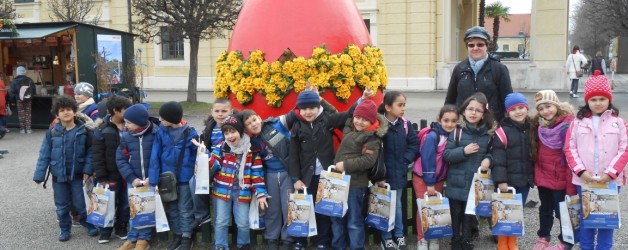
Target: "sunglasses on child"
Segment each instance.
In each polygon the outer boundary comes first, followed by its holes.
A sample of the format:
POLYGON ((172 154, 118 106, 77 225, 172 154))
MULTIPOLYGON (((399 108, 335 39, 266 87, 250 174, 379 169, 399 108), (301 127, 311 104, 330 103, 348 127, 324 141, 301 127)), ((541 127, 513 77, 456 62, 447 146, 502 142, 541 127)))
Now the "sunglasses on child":
POLYGON ((468 43, 467 46, 469 48, 475 48, 477 46, 479 48, 481 48, 485 46, 487 44, 483 43, 476 43, 478 44, 472 43, 468 43))

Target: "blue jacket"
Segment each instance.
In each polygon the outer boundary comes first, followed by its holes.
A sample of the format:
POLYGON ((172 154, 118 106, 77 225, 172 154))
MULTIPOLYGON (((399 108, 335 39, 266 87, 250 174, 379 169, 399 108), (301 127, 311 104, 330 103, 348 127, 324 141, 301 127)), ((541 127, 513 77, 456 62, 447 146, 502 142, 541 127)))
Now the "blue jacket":
POLYGON ((195 129, 186 124, 181 127, 176 129, 168 127, 160 126, 155 137, 152 149, 149 171, 149 181, 151 186, 157 185, 159 181, 159 175, 164 172, 170 171, 176 174, 178 161, 181 150, 187 150, 184 154, 180 171, 177 175, 177 180, 179 184, 183 184, 188 183, 191 178, 194 174, 195 164, 198 147, 191 143, 192 138, 198 140, 199 137, 195 129), (189 135, 185 138, 181 138, 185 129, 189 129, 189 135), (174 138, 171 137, 171 132, 179 135, 174 138))
POLYGON ((33 180, 37 182, 43 182, 46 176, 46 171, 50 166, 50 172, 55 182, 67 182, 77 178, 82 178, 83 174, 91 175, 93 170, 92 167, 92 158, 90 138, 90 133, 84 125, 79 119, 75 119, 76 126, 68 131, 58 122, 54 127, 48 130, 41 145, 36 169, 33 176, 33 180))
POLYGON ((90 105, 83 110, 82 113, 88 116, 94 121, 95 121, 99 118, 100 118, 98 110, 98 104, 94 103, 90 105))
POLYGON ((154 140, 158 130, 159 125, 151 123, 150 127, 142 136, 134 136, 125 131, 120 139, 120 145, 116 152, 116 163, 120 174, 128 183, 132 183, 137 178, 141 180, 145 177, 148 178, 149 169, 152 149, 154 140), (142 164, 140 153, 142 151, 144 173, 142 173, 142 164))
POLYGON ((389 122, 389 129, 383 139, 384 151, 384 156, 386 168, 386 180, 392 189, 396 190, 405 188, 408 181, 407 174, 410 169, 408 166, 416 160, 419 154, 419 143, 418 136, 410 121, 399 118, 395 125, 389 122), (404 125, 404 120, 407 127, 407 134, 404 125))

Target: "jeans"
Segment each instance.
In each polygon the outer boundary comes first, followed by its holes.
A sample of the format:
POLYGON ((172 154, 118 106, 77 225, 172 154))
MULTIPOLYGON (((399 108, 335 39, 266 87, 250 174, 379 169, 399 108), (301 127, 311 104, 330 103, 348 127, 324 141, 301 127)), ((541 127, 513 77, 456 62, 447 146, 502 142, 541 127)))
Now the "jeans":
POLYGON ((110 191, 115 192, 115 206, 116 212, 114 223, 114 227, 99 228, 100 233, 104 235, 110 235, 115 227, 117 231, 118 230, 123 227, 126 227, 126 225, 130 219, 130 211, 128 199, 128 191, 125 182, 121 179, 116 181, 115 187, 110 187, 110 191))
MULTIPOLYGON (((553 226, 554 216, 560 220, 560 216, 559 203, 565 201, 566 190, 554 190, 542 187, 538 187, 539 197, 541 204, 539 208, 539 215, 540 227, 536 234, 540 237, 549 238, 551 237, 550 233, 553 226)), ((558 239, 565 244, 570 244, 564 242, 562 237, 562 233, 559 232, 558 239)))
POLYGON ((130 227, 130 229, 127 236, 127 240, 132 242, 136 242, 138 240, 145 240, 150 241, 153 228, 145 228, 139 229, 133 228, 131 221, 129 221, 130 227))
POLYGON ((66 182, 58 182, 54 181, 52 182, 54 198, 56 208, 57 218, 59 222, 59 226, 62 232, 71 232, 72 220, 69 213, 72 206, 79 213, 82 221, 84 221, 86 217, 86 211, 85 202, 83 194, 83 183, 81 178, 75 178, 74 180, 66 182))
POLYGON ((250 203, 238 202, 239 192, 239 187, 234 186, 231 190, 230 200, 226 201, 215 197, 213 199, 216 220, 214 228, 215 242, 215 249, 224 248, 229 249, 228 241, 229 235, 229 225, 231 221, 232 212, 233 213, 237 227, 237 247, 238 249, 245 245, 250 245, 249 211, 250 203))
MULTIPOLYGON (((404 237, 403 232, 403 228, 404 228, 403 224, 402 211, 403 211, 402 204, 402 195, 403 189, 394 190, 396 191, 396 202, 395 219, 395 223, 393 231, 396 238, 404 237)), ((381 234, 381 238, 384 240, 392 239, 392 233, 390 232, 386 232, 382 231, 381 234)))
POLYGON ((577 94, 578 90, 579 80, 578 78, 574 79, 570 79, 572 80, 570 91, 574 92, 573 93, 573 94, 577 94))
POLYGON ((193 203, 193 212, 194 218, 199 220, 204 218, 210 215, 210 194, 195 194, 195 178, 194 176, 190 179, 189 184, 189 186, 192 193, 193 203))
POLYGON ((287 172, 283 171, 284 172, 270 173, 266 172, 265 179, 266 187, 268 194, 273 198, 267 199, 268 205, 264 216, 266 228, 264 234, 264 238, 268 240, 275 240, 279 238, 283 241, 292 242, 292 238, 287 233, 288 201, 289 194, 293 189, 293 184, 287 172))
POLYGON ((343 218, 335 217, 331 218, 333 234, 332 249, 346 249, 347 243, 347 236, 349 239, 349 245, 351 250, 364 249, 365 239, 365 229, 363 212, 365 196, 369 189, 365 187, 363 188, 350 188, 348 196, 348 209, 343 218))
MULTIPOLYGON (((585 228, 581 226, 579 229, 580 233, 580 245, 582 250, 609 250, 613 248, 613 241, 614 229, 601 229, 585 228), (597 239, 595 238, 597 233, 597 239)), ((577 185, 577 189, 581 202, 582 198, 581 186, 577 185)), ((583 221, 582 212, 580 214, 580 224, 582 225, 583 221)))
POLYGON ((183 237, 191 237, 192 233, 191 225, 193 221, 193 216, 192 212, 193 208, 192 202, 191 191, 187 182, 183 184, 179 183, 177 187, 178 187, 178 199, 174 201, 170 202, 164 204, 166 209, 166 213, 170 227, 174 234, 182 234, 183 237))
MULTIPOLYGON (((317 235, 313 239, 313 245, 317 246, 322 245, 328 247, 331 241, 331 222, 330 217, 316 213, 315 215, 317 227, 317 235)), ((307 186, 307 193, 312 195, 313 198, 316 199, 317 194, 320 175, 313 175, 309 186, 307 186)), ((296 238, 295 240, 304 246, 307 246, 307 238, 296 238)))

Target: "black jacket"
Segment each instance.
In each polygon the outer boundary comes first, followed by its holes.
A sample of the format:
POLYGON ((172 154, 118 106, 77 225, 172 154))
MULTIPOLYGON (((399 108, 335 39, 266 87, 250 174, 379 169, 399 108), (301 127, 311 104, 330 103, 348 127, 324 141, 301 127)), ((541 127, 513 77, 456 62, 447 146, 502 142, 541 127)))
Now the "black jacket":
POLYGON ((506 66, 492 57, 490 55, 476 76, 472 70, 468 58, 457 64, 454 69, 451 77, 445 102, 445 104, 452 104, 460 107, 465 100, 477 92, 481 92, 485 94, 489 103, 489 108, 497 121, 501 121, 504 117, 505 111, 505 96, 513 92, 510 79, 509 72, 506 66))
POLYGON ((501 125, 507 137, 507 149, 502 141, 495 134, 492 143, 492 154, 493 159, 492 178, 496 185, 505 182, 510 186, 515 187, 522 187, 528 184, 533 187, 534 175, 534 163, 530 156, 530 151, 531 143, 529 131, 530 126, 529 122, 522 124, 518 124, 507 117, 502 121, 501 125))
POLYGON ((103 120, 103 123, 101 124, 94 130, 92 139, 93 151, 93 163, 94 175, 95 177, 109 180, 117 180, 121 177, 116 162, 116 152, 120 142, 120 134, 116 125, 111 120, 111 116, 107 115, 103 120))

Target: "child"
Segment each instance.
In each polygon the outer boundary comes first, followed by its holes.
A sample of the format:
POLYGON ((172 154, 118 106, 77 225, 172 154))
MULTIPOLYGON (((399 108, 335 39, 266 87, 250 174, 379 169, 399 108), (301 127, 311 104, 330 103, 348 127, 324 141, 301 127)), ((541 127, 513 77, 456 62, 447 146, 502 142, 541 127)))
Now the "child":
POLYGON ((216 223, 214 227, 215 239, 215 249, 220 250, 229 249, 228 242, 229 226, 233 212, 237 229, 237 249, 249 250, 250 246, 249 211, 251 199, 258 199, 260 210, 268 207, 266 200, 268 196, 264 181, 264 173, 260 154, 261 150, 259 144, 250 141, 250 137, 244 133, 244 125, 240 115, 232 115, 225 118, 221 127, 225 140, 221 146, 213 151, 209 161, 210 173, 214 173, 214 186, 212 193, 216 216, 216 223))
MULTIPOLYGON (((294 189, 299 190, 307 189, 307 193, 316 198, 320 173, 329 166, 333 164, 334 155, 333 136, 333 129, 339 129, 343 128, 345 123, 352 115, 355 105, 347 112, 332 113, 325 111, 321 108, 320 98, 317 91, 307 90, 300 93, 298 97, 295 111, 298 117, 291 130, 289 164, 288 172, 294 183, 294 189)), ((328 216, 316 214, 317 231, 318 233, 315 242, 317 249, 327 249, 330 243, 331 227, 331 222, 328 216)), ((307 238, 300 238, 295 245, 295 249, 303 249, 306 245, 307 238)), ((370 97, 371 92, 368 88, 363 94, 363 99, 370 97)))
POLYGON ((444 154, 444 158, 449 164, 447 175, 447 186, 445 189, 446 196, 450 199, 450 208, 453 230, 453 236, 451 244, 452 249, 473 249, 472 239, 471 224, 475 216, 469 215, 465 215, 465 211, 468 195, 474 174, 478 171, 478 165, 482 171, 487 171, 491 163, 491 157, 489 153, 489 141, 494 129, 494 122, 491 112, 486 109, 487 105, 486 97, 481 93, 476 93, 467 99, 460 108, 459 112, 462 116, 460 137, 456 138, 455 131, 450 133, 444 154))
POLYGON ((348 242, 351 249, 364 249, 365 239, 364 219, 363 212, 365 195, 367 194, 369 181, 368 173, 370 169, 376 164, 381 143, 381 139, 386 133, 388 129, 388 124, 382 116, 377 114, 377 108, 374 102, 370 100, 363 100, 356 108, 353 114, 353 118, 347 119, 343 133, 343 137, 334 160, 336 171, 344 172, 351 176, 348 198, 348 210, 343 218, 335 217, 331 218, 333 232, 333 243, 334 249, 340 246, 346 246, 348 242))
MULTIPOLYGON (((552 90, 541 90, 535 96, 537 113, 532 120, 532 151, 535 161, 534 180, 537 187, 541 204, 539 208, 539 216, 540 226, 537 232, 538 238, 533 250, 542 250, 548 248, 551 237, 550 233, 554 222, 554 216, 560 219, 559 203, 565 200, 565 195, 573 195, 577 194, 575 186, 571 183, 572 173, 567 164, 563 148, 565 144, 567 130, 574 118, 572 106, 568 103, 560 103, 557 94, 552 90)), ((553 249, 570 249, 573 245, 563 241, 562 233, 557 236, 560 241, 553 249)))
POLYGON ((151 186, 155 186, 159 184, 159 178, 160 174, 169 171, 175 173, 177 178, 177 200, 165 203, 166 213, 170 227, 174 234, 174 237, 167 249, 176 249, 189 250, 193 246, 191 241, 193 216, 192 193, 189 182, 194 173, 196 156, 198 147, 191 142, 192 139, 199 139, 195 129, 182 121, 183 110, 181 106, 178 102, 170 101, 162 105, 159 110, 161 125, 158 130, 152 148, 149 172, 149 182, 151 186), (179 165, 180 154, 183 154, 183 159, 179 165))
MULTIPOLYGON (((221 128, 224 118, 232 114, 234 110, 228 98, 218 98, 213 102, 211 113, 205 121, 206 126, 200 136, 200 140, 204 143, 209 153, 221 145, 224 140, 224 137, 222 133, 221 128)), ((199 227, 208 222, 211 221, 211 214, 209 209, 210 205, 210 198, 208 194, 193 194, 194 216, 194 221, 192 225, 193 228, 199 227)), ((190 189, 195 191, 195 177, 192 177, 190 184, 190 189)))
POLYGON ((48 177, 46 173, 47 169, 53 177, 52 181, 57 217, 61 231, 59 235, 59 241, 68 241, 71 235, 72 221, 70 217, 70 206, 80 213, 81 223, 88 231, 88 235, 93 236, 98 235, 98 230, 92 225, 85 222, 87 216, 83 194, 83 179, 87 179, 92 173, 92 158, 90 138, 90 133, 79 119, 75 119, 78 104, 70 96, 60 96, 55 99, 51 110, 52 114, 58 117, 60 121, 54 127, 47 131, 41 146, 36 169, 32 179, 38 184, 44 182, 44 187, 48 177))
MULTIPOLYGON (((419 141, 417 135, 410 122, 403 117, 405 112, 406 100, 405 96, 399 91, 389 91, 385 94, 383 102, 378 109, 378 113, 382 114, 387 120, 389 128, 387 133, 383 139, 385 166, 386 164, 386 182, 390 184, 391 190, 396 190, 397 194, 401 194, 406 185, 407 181, 408 166, 415 161, 418 156, 419 150, 419 141)), ((402 211, 402 195, 397 195, 396 203, 394 235, 395 241, 391 232, 382 232, 382 249, 386 250, 399 249, 403 250, 407 249, 405 238, 403 232, 404 224, 403 226, 402 211)))
MULTIPOLYGON (((414 172, 413 179, 413 184, 416 197, 423 199, 426 192, 430 196, 434 196, 438 192, 442 193, 443 191, 447 168, 447 163, 443 158, 443 154, 447 143, 447 139, 450 133, 457 127, 458 117, 458 112, 456 107, 452 105, 444 105, 441 109, 439 113, 437 122, 432 122, 430 132, 423 138, 424 142, 420 148, 420 153, 421 157, 414 164, 422 169, 422 176, 414 172)), ((429 248, 435 249, 439 248, 438 240, 431 240, 428 242, 424 239, 422 230, 418 230, 417 237, 418 241, 417 245, 419 250, 427 250, 429 242, 429 248)), ((417 212, 417 228, 421 228, 421 218, 417 212)))
MULTIPOLYGON (((524 95, 520 93, 511 93, 505 97, 506 116, 500 124, 506 136, 507 148, 502 140, 496 135, 492 141, 492 149, 491 153, 493 161, 492 172, 491 176, 495 184, 504 193, 508 192, 508 187, 514 187, 516 192, 522 194, 522 205, 525 204, 530 188, 533 184, 534 172, 534 167, 530 152, 531 152, 531 133, 530 119, 528 116, 528 106, 527 101, 524 95)), ((498 250, 511 250, 518 249, 516 244, 517 236, 498 236, 498 250)))
POLYGON ((115 201, 115 206, 116 214, 113 227, 99 228, 100 233, 99 244, 109 243, 114 227, 116 236, 123 240, 127 239, 127 224, 130 215, 126 183, 121 176, 116 163, 116 151, 120 143, 120 135, 124 129, 124 113, 127 107, 131 106, 131 101, 121 96, 115 95, 110 97, 107 103, 108 115, 103 119, 98 121, 102 122, 93 133, 93 163, 94 175, 103 185, 108 184, 110 190, 116 192, 115 201))
MULTIPOLYGON (((582 199, 581 187, 582 183, 595 183, 606 184, 614 181, 618 187, 626 185, 625 167, 628 162, 628 138, 625 120, 619 117, 617 108, 612 105, 612 92, 606 76, 600 76, 598 71, 585 82, 585 105, 580 108, 577 114, 577 118, 572 123, 567 133, 567 141, 565 145, 565 152, 568 164, 575 174, 572 179, 572 183, 576 185, 579 194, 582 199)), ((580 242, 582 250, 599 249, 613 249, 613 229, 594 229, 580 227, 580 242)), ((582 212, 580 216, 582 222, 582 212)))
POLYGON ((90 83, 85 82, 81 82, 75 85, 74 92, 74 97, 79 106, 78 111, 88 116, 95 122, 99 119, 98 109, 98 105, 93 98, 93 94, 94 88, 90 83))

